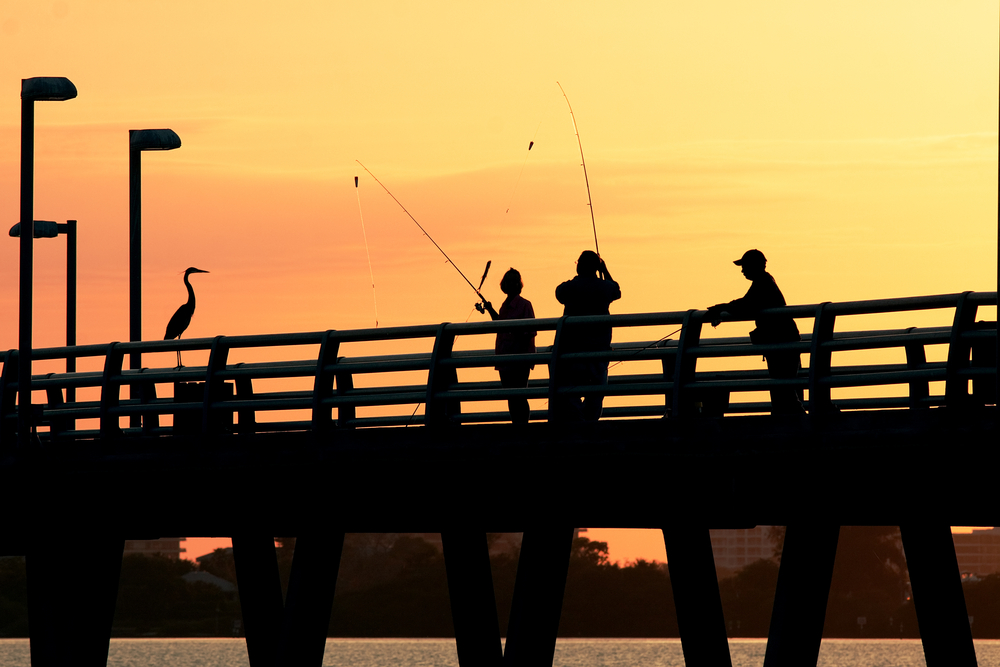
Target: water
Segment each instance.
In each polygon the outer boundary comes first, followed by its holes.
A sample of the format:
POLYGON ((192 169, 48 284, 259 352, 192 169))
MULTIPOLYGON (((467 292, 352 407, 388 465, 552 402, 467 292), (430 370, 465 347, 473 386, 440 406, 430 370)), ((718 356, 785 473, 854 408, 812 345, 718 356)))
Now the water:
MULTIPOLYGON (((204 639, 112 639, 108 667, 249 667, 245 643, 243 639, 212 638, 204 639)), ((458 667, 454 641, 445 639, 329 639, 322 667, 458 667)), ((684 667, 680 641, 676 639, 560 639, 557 645, 554 667, 684 667)), ((819 667, 925 667, 920 640, 824 640, 819 659, 819 667)), ((761 667, 766 645, 764 639, 738 639, 729 641, 734 667, 761 667)), ((7 667, 30 667, 28 639, 0 639, 0 665, 7 667)), ((977 640, 975 644, 980 667, 1000 667, 1000 640, 977 640)))

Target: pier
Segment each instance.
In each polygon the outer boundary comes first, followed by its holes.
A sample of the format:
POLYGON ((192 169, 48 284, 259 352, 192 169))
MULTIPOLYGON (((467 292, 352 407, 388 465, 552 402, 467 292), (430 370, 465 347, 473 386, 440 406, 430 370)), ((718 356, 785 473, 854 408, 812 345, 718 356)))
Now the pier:
POLYGON ((251 665, 321 665, 342 545, 347 532, 441 532, 459 657, 467 665, 551 665, 573 530, 577 526, 662 529, 687 666, 731 664, 708 530, 766 524, 787 526, 764 666, 816 664, 840 525, 900 525, 928 666, 976 664, 950 525, 1000 525, 994 489, 997 454, 996 291, 791 306, 767 312, 794 316, 803 332, 801 342, 754 346, 747 337, 713 337, 703 310, 119 343, 40 349, 33 352, 31 433, 18 433, 18 352, 4 353, 0 389, 0 490, 7 512, 2 553, 27 556, 32 665, 105 664, 124 539, 172 534, 232 536, 251 665), (506 648, 501 646, 485 536, 488 531, 524 533, 506 648), (562 395, 604 394, 604 414, 598 423, 551 423, 548 405, 562 395), (563 332, 589 323, 614 327, 613 350, 570 354, 559 351, 563 332), (928 310, 947 311, 951 325, 853 330, 853 316, 905 316, 928 310), (587 360, 612 363, 608 384, 574 388, 559 382, 560 363, 587 360), (533 354, 496 356, 491 348, 494 333, 519 330, 552 337, 533 354), (759 359, 768 351, 801 352, 804 365, 795 379, 772 380, 759 359), (287 597, 283 602, 273 546, 273 535, 298 536, 287 597), (526 389, 503 389, 492 368, 504 361, 530 362, 536 366, 526 389), (766 392, 777 387, 803 391, 803 415, 772 415, 766 392), (49 545, 56 539, 77 541, 89 573, 66 571, 49 545), (514 396, 533 401, 529 424, 510 424, 505 401, 514 396), (579 496, 577 481, 600 470, 604 494, 579 496), (227 509, 207 517, 197 507, 207 497, 227 509), (163 364, 123 368, 130 354, 163 364), (172 367, 177 351, 199 365, 172 367))

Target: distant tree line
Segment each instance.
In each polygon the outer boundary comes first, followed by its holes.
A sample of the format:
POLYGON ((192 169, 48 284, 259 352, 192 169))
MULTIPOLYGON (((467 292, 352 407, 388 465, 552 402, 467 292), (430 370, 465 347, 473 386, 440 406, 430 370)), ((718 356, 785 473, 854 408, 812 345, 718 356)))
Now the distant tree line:
MULTIPOLYGON (((351 533, 345 544, 329 633, 341 637, 450 637, 453 631, 443 555, 432 545, 414 537, 351 533)), ((609 562, 607 543, 578 538, 573 544, 559 634, 566 637, 677 637, 678 631, 669 573, 664 564, 640 560, 624 564, 609 562)), ((898 529, 891 527, 844 527, 841 534, 823 635, 830 637, 918 637, 918 632, 898 529)), ((188 561, 137 555, 124 557, 113 633, 117 636, 232 636, 243 632, 238 592, 225 592, 215 585, 181 578, 199 567, 188 561)), ((720 594, 730 637, 766 637, 779 567, 776 557, 758 561, 720 581, 720 594)), ((0 637, 25 637, 28 631, 24 559, 0 557, 0 637)), ((1000 573, 964 583, 973 635, 978 638, 1000 638, 1000 573)), ((506 632, 518 560, 517 552, 495 554, 491 559, 501 631, 506 632)), ((236 584, 232 550, 219 550, 203 561, 201 570, 236 584)), ((279 537, 277 555, 283 586, 287 585, 295 539, 279 537)), ((780 546, 784 534, 779 527, 772 536, 780 546)))

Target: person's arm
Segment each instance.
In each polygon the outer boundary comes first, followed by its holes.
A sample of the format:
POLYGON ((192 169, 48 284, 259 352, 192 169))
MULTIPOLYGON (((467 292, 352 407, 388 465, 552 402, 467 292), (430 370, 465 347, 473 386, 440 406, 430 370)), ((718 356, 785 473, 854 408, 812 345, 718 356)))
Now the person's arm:
POLYGON ((765 306, 765 297, 761 285, 754 281, 745 296, 734 300, 724 305, 724 310, 737 317, 752 317, 765 306))
POLYGON ((605 261, 602 258, 600 261, 599 274, 602 279, 608 281, 614 281, 608 269, 605 261))
MULTIPOLYGON (((522 318, 527 319, 534 319, 535 316, 531 302, 525 299, 523 302, 522 318)), ((534 348, 534 340, 536 336, 536 331, 531 331, 527 332, 524 332, 525 338, 533 350, 534 348)))
POLYGON ((555 296, 558 302, 565 305, 569 296, 569 292, 572 288, 572 281, 566 281, 557 286, 555 292, 555 296))
POLYGON ((707 310, 707 317, 713 328, 717 327, 721 322, 722 313, 725 311, 725 307, 729 304, 717 304, 709 307, 707 310))
POLYGON ((734 316, 740 317, 753 315, 760 307, 755 308, 755 304, 758 300, 754 288, 753 283, 745 296, 726 303, 715 304, 707 309, 708 313, 708 318, 714 328, 721 322, 721 317, 723 313, 728 313, 734 316))
POLYGON ((500 319, 499 313, 495 310, 490 301, 484 301, 484 307, 494 321, 500 319))
POLYGON ((763 298, 762 289, 755 283, 753 283, 745 296, 726 303, 716 304, 708 309, 711 314, 719 314, 726 312, 737 317, 752 317, 760 310, 765 307, 763 298))
POLYGON ((604 283, 606 291, 606 297, 609 303, 621 298, 622 296, 619 284, 613 280, 607 279, 604 283))

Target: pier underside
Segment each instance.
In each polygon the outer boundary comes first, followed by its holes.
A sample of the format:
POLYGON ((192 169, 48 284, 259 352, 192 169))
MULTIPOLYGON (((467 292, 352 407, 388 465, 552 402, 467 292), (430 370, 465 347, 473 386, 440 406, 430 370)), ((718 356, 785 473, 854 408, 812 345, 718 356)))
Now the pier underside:
POLYGON ((251 665, 320 665, 336 586, 336 576, 345 532, 441 532, 459 657, 463 665, 550 665, 554 651, 573 526, 663 529, 686 665, 729 665, 729 653, 708 528, 770 524, 788 526, 764 665, 816 665, 840 525, 900 525, 929 666, 976 664, 949 526, 1000 524, 992 491, 996 465, 996 407, 965 410, 892 410, 795 417, 748 416, 711 419, 613 420, 582 426, 488 424, 458 428, 332 429, 322 436, 301 432, 38 443, 0 463, 0 497, 9 509, 3 552, 27 555, 33 665, 104 664, 124 538, 170 534, 232 536, 251 665), (524 532, 506 648, 501 650, 485 532, 524 532), (298 535, 288 595, 282 600, 272 535, 298 535), (87 541, 89 550, 67 571, 53 548, 53 538, 87 541), (69 655, 67 645, 85 647, 69 655))
POLYGON ((323 438, 306 432, 138 439, 120 443, 89 441, 54 443, 7 459, 0 464, 0 496, 9 509, 5 534, 16 541, 86 525, 111 533, 230 535, 245 531, 292 535, 312 529, 317 515, 348 532, 435 532, 455 528, 512 533, 539 526, 662 527, 665 522, 713 527, 820 522, 842 525, 898 525, 910 521, 992 526, 999 519, 993 488, 997 460, 995 407, 956 412, 945 409, 853 412, 823 418, 754 416, 711 419, 606 421, 579 427, 501 424, 442 428, 334 430, 323 438), (206 497, 230 509, 208 516, 202 511, 206 497))

